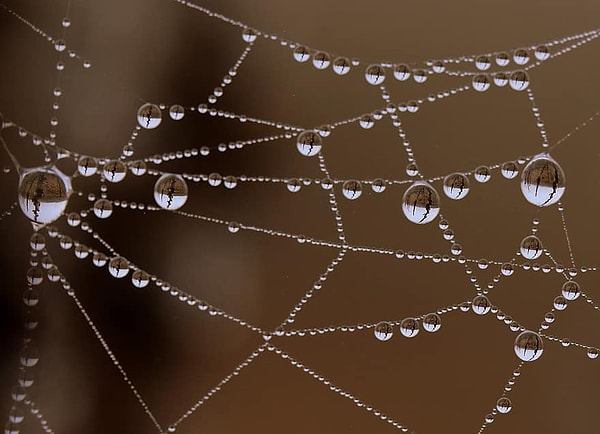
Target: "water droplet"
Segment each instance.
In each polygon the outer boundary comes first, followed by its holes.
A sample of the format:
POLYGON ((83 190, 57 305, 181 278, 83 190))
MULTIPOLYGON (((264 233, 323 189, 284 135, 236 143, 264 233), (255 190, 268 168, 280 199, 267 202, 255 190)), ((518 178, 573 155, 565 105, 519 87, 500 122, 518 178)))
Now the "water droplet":
POLYGON ((162 208, 168 210, 176 210, 182 207, 186 202, 188 198, 188 187, 184 178, 179 175, 173 174, 164 174, 156 181, 154 188, 154 198, 157 204, 162 208))
POLYGON ((428 76, 426 71, 419 69, 413 71, 413 78, 415 82, 419 83, 423 83, 427 80, 428 76))
POLYGON ((417 176, 419 174, 419 170, 417 165, 413 161, 406 166, 406 169, 405 169, 408 176, 413 177, 417 176))
POLYGON ((44 237, 44 236, 37 232, 34 232, 30 238, 30 245, 33 251, 40 251, 44 249, 46 245, 46 241, 44 237))
POLYGON ((513 55, 513 59, 516 64, 520 65, 524 65, 528 63, 530 59, 530 57, 529 52, 525 49, 521 48, 516 50, 513 55))
POLYGON ((257 32, 253 29, 249 28, 245 28, 242 33, 242 38, 245 42, 250 43, 254 42, 257 38, 257 32))
POLYGON ((135 161, 130 164, 130 169, 132 173, 136 176, 141 176, 145 174, 147 170, 147 167, 145 162, 141 160, 137 160, 139 161, 135 161))
POLYGON ((129 272, 129 261, 122 257, 118 256, 111 259, 108 266, 108 269, 111 275, 116 278, 122 278, 126 276, 129 272))
POLYGON ((37 351, 34 347, 30 346, 25 346, 20 354, 20 363, 22 367, 29 368, 34 367, 39 361, 39 355, 37 351))
POLYGON ((428 313, 423 319, 423 328, 425 331, 433 333, 433 332, 437 332, 441 327, 441 319, 439 315, 435 313, 428 313))
POLYGON ((514 272, 514 266, 510 263, 503 263, 501 267, 501 274, 505 276, 511 276, 514 272))
POLYGON ((525 259, 532 260, 538 259, 542 255, 543 251, 543 245, 541 241, 537 236, 533 235, 529 235, 524 238, 521 243, 520 250, 521 254, 525 259))
POLYGON ((295 60, 301 63, 308 61, 310 57, 310 53, 307 47, 303 46, 297 46, 293 51, 293 56, 295 60))
POLYGON ((529 330, 525 330, 516 337, 514 344, 514 350, 518 358, 527 362, 536 360, 543 354, 543 341, 539 334, 529 330))
POLYGON ((483 92, 488 90, 490 88, 491 84, 491 83, 488 76, 484 74, 478 74, 473 77, 472 81, 472 85, 473 89, 479 92, 483 92))
POLYGON ((495 60, 497 65, 502 67, 507 66, 510 62, 510 56, 506 53, 502 52, 495 55, 495 60))
POLYGON ((409 317, 402 320, 400 326, 400 331, 402 335, 408 338, 414 337, 419 333, 420 329, 418 320, 411 317, 409 317))
POLYGON ((77 170, 82 176, 87 177, 91 176, 97 173, 98 168, 98 164, 95 158, 88 156, 82 156, 78 161, 77 170))
POLYGON ((313 65, 316 69, 323 70, 327 68, 330 64, 331 62, 329 54, 321 51, 314 54, 312 61, 313 65))
POLYGON ((239 223, 235 222, 229 222, 227 228, 228 226, 228 231, 231 233, 238 233, 241 228, 241 226, 239 223))
POLYGON ((300 153, 305 156, 314 156, 318 154, 322 147, 322 140, 320 135, 316 132, 312 130, 306 130, 298 135, 297 142, 297 148, 300 153))
POLYGON ((149 283, 150 279, 150 277, 148 273, 142 270, 138 269, 139 270, 135 270, 132 274, 131 279, 133 285, 138 288, 142 288, 146 287, 149 283))
POLYGON ((370 114, 365 114, 359 119, 359 123, 362 128, 365 129, 369 129, 373 127, 375 122, 374 117, 370 114))
POLYGON ((594 347, 587 349, 587 357, 591 359, 595 359, 599 357, 600 351, 598 348, 592 348, 594 347))
POLYGON ((64 52, 66 48, 66 43, 64 40, 60 39, 54 41, 54 47, 57 52, 64 52))
POLYGON ((496 406, 496 410, 497 408, 498 412, 504 414, 509 413, 512 408, 512 404, 510 399, 506 397, 502 397, 497 400, 496 406))
POLYGON ((380 193, 384 191, 385 190, 387 186, 384 180, 380 178, 378 178, 372 181, 374 182, 371 185, 372 190, 376 193, 380 193))
POLYGON ((334 60, 333 64, 333 68, 334 72, 338 75, 343 75, 347 74, 350 70, 351 64, 349 59, 345 57, 338 57, 334 60))
POLYGON ((156 104, 147 103, 142 105, 139 109, 137 113, 137 120, 140 126, 146 129, 153 129, 159 126, 161 122, 162 118, 162 114, 160 109, 156 104))
POLYGON ((509 81, 510 87, 514 90, 518 91, 522 91, 526 89, 529 85, 529 77, 526 71, 519 70, 514 72, 510 76, 509 81))
POLYGON ((486 296, 482 295, 477 295, 472 301, 471 305, 473 312, 479 315, 484 315, 488 313, 491 309, 491 304, 489 300, 486 296))
POLYGON ((503 87, 507 85, 509 81, 509 78, 507 74, 503 72, 497 72, 499 73, 495 73, 492 75, 493 79, 495 85, 499 87, 503 87))
POLYGON ((518 174, 519 173, 518 166, 515 162, 509 161, 511 162, 505 162, 501 167, 501 172, 504 178, 509 179, 514 179, 518 174))
POLYGON ((176 120, 177 121, 183 119, 183 118, 185 114, 185 110, 183 106, 176 104, 177 105, 172 105, 169 110, 169 115, 172 120, 176 120))
POLYGON ((446 69, 446 68, 443 62, 439 60, 435 61, 434 61, 432 65, 432 70, 437 73, 443 73, 446 69))
POLYGON ((301 182, 296 178, 292 178, 287 181, 287 188, 290 192, 294 193, 300 191, 300 190, 302 186, 301 182))
POLYGON ((122 161, 118 160, 110 160, 104 165, 103 170, 103 174, 106 180, 113 183, 117 183, 122 181, 125 177, 127 172, 127 167, 122 161))
POLYGON ((481 71, 485 71, 489 69, 491 66, 491 61, 489 57, 485 55, 481 55, 476 58, 475 63, 476 68, 481 71))
POLYGON ((393 334, 393 330, 391 324, 385 321, 377 323, 374 329, 374 334, 376 338, 380 341, 387 341, 392 338, 393 334))
POLYGON ((103 219, 108 218, 112 215, 113 209, 112 201, 102 198, 97 200, 96 200, 93 207, 93 211, 96 217, 103 219))
POLYGON ((480 166, 475 169, 474 176, 475 180, 481 183, 485 183, 489 181, 491 177, 491 173, 490 169, 486 166, 480 166))
POLYGON ((425 224, 431 222, 437 217, 439 210, 440 199, 436 190, 428 183, 424 181, 416 181, 404 193, 402 201, 402 209, 405 215, 411 222, 419 224, 425 224))
POLYGON ((378 85, 383 83, 385 79, 385 71, 382 65, 374 64, 367 67, 365 71, 365 77, 367 82, 372 85, 378 85))
POLYGON ((18 189, 18 201, 21 209, 27 218, 36 223, 44 224, 52 222, 59 218, 66 208, 71 191, 71 184, 70 179, 56 168, 36 168, 25 171, 20 177, 18 189))
POLYGON ((526 200, 531 203, 537 206, 548 206, 554 204, 560 200, 565 190, 565 175, 562 169, 554 159, 549 154, 538 154, 528 163, 523 172, 521 180, 521 190, 526 200))
POLYGON ((360 182, 355 180, 348 180, 343 183, 342 192, 345 197, 350 200, 354 200, 359 198, 362 193, 362 186, 360 182))
POLYGON ((468 194, 470 187, 468 178, 464 174, 460 173, 452 173, 444 178, 443 185, 443 190, 447 197, 452 199, 457 200, 464 198, 468 194))
POLYGON ((224 187, 228 189, 232 189, 236 187, 237 185, 237 178, 234 176, 228 175, 230 176, 226 176, 223 180, 223 183, 224 187))
POLYGON ((545 45, 541 45, 537 47, 536 47, 534 51, 534 56, 535 56, 537 60, 542 61, 546 60, 550 57, 550 53, 549 48, 545 45))
POLYGON ((323 178, 320 183, 322 188, 325 190, 329 190, 333 188, 334 183, 333 182, 330 178, 323 178))
POLYGON ((581 295, 580 286, 577 282, 573 281, 568 281, 563 284, 562 289, 561 288, 562 296, 567 300, 575 300, 581 295))
POLYGON ((411 71, 409 67, 407 65, 403 64, 399 64, 394 67, 394 76, 397 80, 401 81, 405 81, 409 79, 411 75, 411 71))

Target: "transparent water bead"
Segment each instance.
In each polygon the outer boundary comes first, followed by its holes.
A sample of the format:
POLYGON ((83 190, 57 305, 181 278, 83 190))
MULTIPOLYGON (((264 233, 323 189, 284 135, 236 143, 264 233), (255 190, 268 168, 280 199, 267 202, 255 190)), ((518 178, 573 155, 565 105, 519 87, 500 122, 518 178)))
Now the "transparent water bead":
POLYGON ((176 104, 177 105, 172 105, 169 109, 169 115, 172 120, 182 120, 185 114, 185 110, 183 106, 176 104))
POLYGON ((383 321, 375 325, 374 332, 375 337, 380 341, 387 341, 392 338, 393 334, 393 330, 392 326, 389 322, 383 321))
POLYGON ((477 57, 475 61, 475 65, 478 70, 483 71, 488 70, 491 66, 491 61, 489 57, 485 55, 482 55, 477 57))
POLYGON ((95 158, 88 156, 82 156, 78 161, 77 169, 80 174, 85 177, 91 176, 97 173, 98 168, 98 164, 95 158))
POLYGON ((543 253, 543 245, 541 241, 537 236, 533 235, 529 235, 524 238, 521 242, 520 249, 521 254, 525 259, 532 260, 538 259, 543 253))
POLYGON ((414 337, 419 333, 420 329, 418 320, 415 318, 409 317, 402 320, 400 326, 400 331, 402 335, 408 338, 414 337))
POLYGON ((425 224, 434 220, 439 213, 440 207, 440 199, 437 192, 428 182, 422 181, 416 181, 404 193, 402 201, 402 209, 407 219, 414 223, 421 224, 425 224))
POLYGON ((473 77, 472 81, 472 85, 473 89, 479 92, 483 92, 488 90, 490 88, 491 84, 489 77, 485 74, 478 74, 473 77))
POLYGON ((138 110, 137 114, 137 118, 138 124, 142 127, 146 129, 153 129, 159 126, 162 120, 162 113, 160 109, 157 105, 149 103, 145 103, 138 110))
POLYGON ((162 208, 168 210, 176 210, 182 207, 186 202, 188 198, 188 187, 184 178, 176 174, 164 174, 156 181, 154 188, 154 198, 157 204, 162 208))
POLYGON ((505 414, 510 412, 512 408, 512 403, 510 399, 506 397, 502 397, 497 400, 496 407, 499 413, 505 414))
POLYGON ((514 72, 510 75, 509 82, 510 87, 514 90, 518 91, 522 91, 526 89, 529 85, 529 77, 526 71, 519 70, 514 72))
POLYGON ((548 206, 557 203, 562 196, 565 190, 565 176, 564 172, 557 162, 548 154, 538 154, 528 163, 523 171, 521 179, 521 190, 526 200, 531 203, 539 207, 548 206))
POLYGON ((571 280, 564 283, 561 290, 563 296, 567 300, 574 300, 578 298, 581 294, 580 285, 576 282, 571 280))
POLYGON ((142 288, 146 287, 149 283, 150 279, 150 277, 148 273, 142 270, 138 269, 132 273, 131 280, 133 285, 138 288, 142 288))
POLYGON ((488 313, 491 309, 491 303, 487 297, 483 295, 477 295, 472 301, 471 305, 473 312, 479 315, 484 315, 488 313))
POLYGON ((118 160, 111 160, 105 163, 103 168, 103 172, 104 178, 108 181, 112 183, 116 183, 120 182, 125 178, 127 171, 127 167, 122 161, 118 160))
POLYGON ((394 69, 393 73, 395 78, 400 81, 405 81, 409 79, 411 75, 411 71, 409 67, 407 65, 403 64, 399 64, 394 67, 394 69))
POLYGON ((358 199, 362 193, 362 186, 360 182, 355 180, 348 180, 344 182, 342 188, 342 192, 345 198, 352 200, 358 199))
POLYGON ((451 199, 458 200, 464 198, 468 194, 470 187, 468 178, 464 174, 456 172, 458 173, 453 173, 445 177, 443 183, 443 190, 447 197, 451 199))
POLYGON ((528 63, 530 59, 530 57, 529 53, 526 49, 520 48, 522 49, 517 49, 513 54, 513 59, 516 64, 520 65, 524 65, 528 63))
POLYGON ((346 75, 350 70, 351 64, 349 59, 345 57, 338 57, 334 60, 333 65, 333 71, 338 75, 346 75))
POLYGON ((382 65, 374 64, 367 67, 365 71, 365 78, 368 83, 372 85, 378 85, 383 83, 385 79, 385 71, 382 65))
POLYGON ((108 266, 108 269, 111 275, 116 278, 122 278, 126 276, 129 272, 129 261, 122 257, 118 256, 111 259, 108 266))
POLYGON ((426 331, 431 333, 436 332, 441 328, 441 319, 439 315, 435 313, 430 313, 424 316, 422 323, 423 323, 423 329, 426 331))
POLYGON ((534 56, 535 56, 537 60, 542 61, 547 60, 550 56, 550 52, 549 48, 545 45, 541 45, 537 47, 536 47, 534 51, 534 56))
POLYGON ((495 85, 499 87, 503 87, 507 85, 509 81, 509 78, 507 74, 503 72, 497 72, 492 75, 493 80, 495 85))
POLYGON ((513 161, 509 161, 502 164, 501 169, 502 176, 507 179, 513 179, 517 176, 519 172, 518 165, 514 162, 513 161))
POLYGON ((597 348, 592 347, 587 350, 587 357, 590 359, 597 359, 600 354, 600 350, 597 348))
POLYGON ((93 208, 94 215, 99 218, 104 219, 108 218, 112 215, 113 211, 113 207, 112 202, 106 199, 102 198, 95 201, 93 208))
POLYGON ((310 57, 310 53, 307 47, 303 46, 297 46, 293 51, 293 56, 295 60, 301 63, 307 62, 308 61, 310 57))
POLYGON ((300 153, 305 156, 311 157, 317 155, 320 151, 322 147, 322 140, 320 135, 316 132, 312 130, 305 130, 298 135, 297 140, 297 148, 300 153))
POLYGON ((384 180, 380 178, 376 178, 378 179, 374 179, 371 185, 372 190, 376 193, 381 193, 385 190, 387 186, 385 180, 384 180))
POLYGON ((291 178, 293 179, 289 179, 286 183, 288 191, 289 191, 293 193, 300 191, 302 184, 297 178, 291 178))
POLYGON ((317 69, 321 70, 325 69, 329 66, 331 62, 329 54, 325 52, 318 52, 314 54, 312 62, 314 67, 317 69))
POLYGON ((33 222, 41 224, 45 224, 53 222, 61 216, 66 208, 71 192, 71 182, 69 178, 56 168, 36 168, 26 170, 21 174, 18 187, 18 202, 21 209, 25 216, 33 222))
POLYGON ((538 333, 529 330, 525 330, 516 337, 514 344, 514 350, 518 358, 527 362, 537 360, 543 354, 543 341, 541 337, 538 333))
POLYGON ((502 67, 507 66, 510 62, 510 58, 508 54, 503 52, 501 53, 496 54, 495 59, 497 65, 502 67))
POLYGON ((481 183, 485 183, 489 181, 491 178, 491 173, 490 169, 486 166, 480 166, 475 169, 474 176, 475 180, 481 183))

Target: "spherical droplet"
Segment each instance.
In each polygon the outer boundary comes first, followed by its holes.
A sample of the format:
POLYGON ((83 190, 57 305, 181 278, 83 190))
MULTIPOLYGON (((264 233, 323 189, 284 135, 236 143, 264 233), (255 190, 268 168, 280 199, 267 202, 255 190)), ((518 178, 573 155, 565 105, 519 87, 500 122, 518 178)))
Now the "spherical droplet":
POLYGON ((162 118, 162 114, 160 109, 156 104, 147 103, 142 105, 139 109, 137 113, 137 120, 140 126, 146 129, 153 129, 159 126, 161 122, 162 118))
POLYGON ((304 46, 297 46, 293 51, 293 56, 295 60, 301 63, 308 61, 310 57, 310 53, 308 49, 304 46))
POLYGON ((569 280, 563 284, 561 291, 563 297, 567 300, 574 300, 578 298, 581 294, 580 286, 577 282, 569 280))
POLYGON ((185 114, 185 110, 183 106, 176 104, 177 105, 172 105, 169 109, 169 115, 172 120, 176 120, 177 121, 183 119, 183 118, 185 114))
POLYGON ((385 71, 382 65, 374 64, 367 67, 365 71, 365 78, 368 83, 372 85, 378 85, 383 83, 385 79, 385 71))
POLYGON ((419 169, 416 163, 412 162, 408 164, 407 165, 405 171, 409 177, 414 177, 418 175, 419 173, 419 169))
POLYGON ((371 185, 372 190, 376 193, 380 193, 384 191, 385 190, 387 186, 384 180, 380 178, 376 178, 378 179, 374 179, 371 185))
POLYGON ((112 215, 113 209, 112 201, 102 198, 97 200, 96 200, 93 207, 93 211, 96 217, 103 219, 108 218, 112 215))
POLYGON ((133 285, 138 288, 142 288, 146 287, 149 283, 150 279, 150 277, 148 273, 142 270, 138 269, 139 270, 135 270, 132 274, 131 279, 133 285))
POLYGON ((413 71, 413 78, 416 83, 423 83, 427 80, 428 76, 426 71, 421 69, 418 69, 413 71))
POLYGON ((507 66, 510 62, 510 56, 506 53, 502 52, 495 55, 495 60, 497 65, 502 67, 507 66))
POLYGON ((489 77, 485 74, 478 74, 473 77, 472 81, 472 85, 473 89, 479 92, 483 92, 488 90, 490 88, 491 84, 489 77))
POLYGON ((345 197, 350 200, 354 200, 359 198, 362 193, 362 186, 360 182, 356 180, 348 180, 343 183, 342 192, 345 197))
POLYGON ((71 193, 71 183, 69 178, 57 169, 53 168, 37 168, 26 171, 22 174, 19 181, 18 192, 18 200, 20 208, 27 218, 36 223, 45 224, 52 222, 59 218, 63 213, 68 203, 69 197, 71 193))
POLYGON ((440 208, 440 199, 437 192, 428 182, 422 181, 416 181, 404 193, 402 201, 402 209, 405 215, 411 222, 419 224, 425 224, 434 220, 438 215, 440 208))
POLYGON ((229 232, 234 234, 239 232, 240 228, 241 230, 241 225, 237 222, 229 222, 227 226, 229 232))
POLYGON ((522 91, 526 89, 529 85, 529 78, 528 73, 522 70, 514 71, 510 76, 509 81, 510 87, 514 90, 518 91, 522 91))
POLYGON ((118 160, 111 160, 106 162, 103 168, 103 174, 106 180, 113 183, 117 183, 122 181, 125 177, 127 172, 127 167, 122 161, 118 160))
POLYGON ((505 162, 501 167, 501 172, 504 178, 509 179, 514 179, 518 174, 519 173, 518 166, 515 162, 511 161, 509 162, 505 162))
POLYGON ((373 127, 375 122, 374 117, 370 114, 365 114, 359 119, 359 123, 362 128, 365 129, 369 129, 373 127))
POLYGON ((305 156, 311 157, 317 155, 320 151, 322 147, 322 140, 320 135, 316 132, 312 130, 305 130, 298 135, 297 142, 297 148, 300 153, 305 156))
POLYGON ((444 178, 443 185, 443 190, 447 197, 452 199, 457 200, 464 198, 468 194, 470 187, 468 177, 461 173, 452 173, 444 178))
POLYGON ((397 80, 401 81, 405 81, 409 79, 411 75, 411 71, 409 67, 407 65, 403 64, 399 64, 394 67, 394 76, 397 80))
POLYGON ((506 397, 502 397, 497 400, 496 407, 499 413, 505 414, 510 412, 512 408, 512 404, 510 399, 506 397))
POLYGON ((565 190, 565 175, 562 169, 554 159, 549 154, 540 154, 531 159, 523 171, 521 181, 521 190, 526 200, 531 203, 540 207, 552 205, 559 201, 565 190))
POLYGON ((594 347, 587 349, 587 357, 590 359, 597 359, 600 353, 600 350, 597 348, 592 348, 594 347))
POLYGON ((257 32, 253 29, 249 28, 245 28, 242 33, 242 38, 245 42, 250 43, 254 42, 257 38, 257 32))
POLYGON ((529 53, 526 49, 520 48, 522 49, 517 49, 513 54, 513 58, 514 62, 518 65, 524 65, 528 63, 530 59, 530 57, 529 53))
POLYGON ((186 203, 188 196, 188 187, 186 181, 182 176, 175 174, 164 174, 156 181, 154 188, 154 198, 157 204, 162 208, 168 210, 176 210, 182 207, 186 203))
POLYGON ((109 271, 112 276, 116 278, 122 278, 126 276, 129 272, 129 261, 122 257, 118 256, 111 259, 108 266, 109 271))
POLYGON ((529 235, 524 238, 521 243, 520 250, 521 254, 525 259, 532 260, 538 259, 542 255, 543 251, 543 246, 541 240, 537 236, 533 235, 529 235))
POLYGON ((534 55, 536 59, 542 61, 546 60, 550 57, 550 53, 549 48, 545 45, 541 45, 537 47, 536 47, 534 51, 534 55))
POLYGON ((393 337, 393 331, 392 326, 389 322, 383 321, 375 325, 374 332, 375 337, 380 341, 387 341, 393 337))
POLYGON ((98 165, 96 159, 92 157, 88 156, 82 156, 78 161, 77 171, 83 176, 88 177, 94 175, 98 169, 98 165))
POLYGON ((509 78, 507 74, 503 72, 497 72, 492 75, 493 80, 495 85, 499 87, 503 87, 507 85, 509 81, 509 78))
POLYGON ((300 190, 302 186, 301 182, 296 178, 291 178, 293 179, 289 179, 286 183, 288 191, 295 193, 296 192, 300 191, 300 190))
POLYGON ((331 62, 329 54, 321 51, 314 54, 312 62, 314 67, 317 69, 321 70, 325 69, 329 66, 331 62))
POLYGON ((343 75, 347 74, 350 70, 351 64, 349 59, 345 57, 338 57, 334 60, 333 64, 333 68, 334 72, 338 75, 343 75))
POLYGON ((475 63, 476 68, 481 71, 485 71, 489 69, 491 66, 491 61, 489 57, 485 55, 481 55, 476 58, 475 63))
POLYGON ((433 333, 433 332, 437 332, 441 327, 441 319, 439 315, 435 313, 430 313, 424 316, 422 323, 423 323, 423 328, 425 331, 433 333))
POLYGON ((419 333, 420 329, 418 320, 415 318, 409 317, 402 320, 400 326, 400 331, 402 335, 408 338, 414 337, 419 333))
POLYGON ((514 349, 517 356, 520 359, 527 362, 536 360, 543 354, 543 341, 540 335, 535 332, 529 330, 525 330, 516 337, 514 344, 514 349))
POLYGON ((514 272, 514 266, 510 263, 503 263, 501 267, 501 274, 505 276, 511 276, 514 272))
POLYGON ((553 303, 554 308, 559 311, 565 310, 567 306, 567 300, 562 296, 558 296, 554 298, 553 303))
POLYGON ((486 166, 480 166, 475 169, 474 176, 475 180, 481 183, 485 183, 489 181, 491 177, 491 173, 490 169, 486 166))
POLYGON ((491 309, 491 304, 489 300, 486 296, 482 295, 477 295, 472 301, 471 305, 473 312, 479 315, 484 315, 488 313, 491 309))

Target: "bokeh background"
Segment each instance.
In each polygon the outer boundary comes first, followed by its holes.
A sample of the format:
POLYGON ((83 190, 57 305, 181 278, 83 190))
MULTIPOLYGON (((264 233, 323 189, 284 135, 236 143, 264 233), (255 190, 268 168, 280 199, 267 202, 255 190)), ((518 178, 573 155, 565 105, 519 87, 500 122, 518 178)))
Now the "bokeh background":
MULTIPOLYGON (((294 61, 290 49, 260 38, 216 107, 225 110, 312 128, 384 107, 379 91, 364 81, 364 66, 385 60, 416 65, 428 60, 519 48, 596 28, 600 3, 591 0, 482 3, 469 0, 442 1, 299 2, 206 0, 198 4, 262 30, 333 54, 361 58, 361 65, 343 77, 294 61)), ((244 49, 240 30, 169 0, 94 1, 72 0, 67 45, 93 63, 87 71, 71 60, 59 78, 62 90, 57 144, 76 153, 118 157, 135 124, 135 112, 144 101, 191 106, 203 103, 244 49)), ((442 316, 442 330, 407 340, 396 330, 393 339, 382 344, 368 331, 275 339, 271 341, 342 388, 419 433, 475 433, 495 403, 518 361, 512 348, 515 334, 493 316, 455 312, 442 316)), ((265 329, 275 329, 337 254, 336 250, 250 232, 229 233, 226 227, 170 214, 117 209, 109 220, 86 219, 105 240, 139 267, 233 315, 265 329)), ((48 239, 49 251, 160 423, 169 425, 262 343, 262 337, 223 319, 202 313, 151 287, 139 290, 59 248, 56 240, 48 239)), ((36 342, 41 357, 31 394, 56 434, 113 432, 138 434, 156 431, 73 303, 59 286, 45 282, 40 288, 36 342)), ((181 425, 176 432, 242 433, 387 433, 395 430, 270 352, 259 357, 181 425)), ((349 253, 295 320, 294 329, 393 320, 416 316, 471 299, 476 293, 462 266, 409 260, 364 253, 349 253)), ((526 94, 494 87, 484 94, 471 91, 423 106, 419 112, 400 116, 425 178, 512 160, 539 152, 541 141, 526 94)), ((547 341, 542 358, 525 366, 511 395, 513 410, 485 428, 490 433, 598 433, 600 360, 589 360, 582 350, 547 341)), ((473 185, 467 198, 456 202, 443 196, 441 206, 468 258, 510 261, 535 217, 541 220, 539 235, 558 263, 569 265, 567 245, 556 207, 538 210, 523 199, 517 180, 505 180, 496 169, 489 183, 473 185)), ((233 190, 192 183, 185 211, 332 241, 337 234, 325 191, 313 184, 292 195, 283 184, 241 183, 233 190)), ((41 136, 48 136, 58 55, 46 41, 0 7, 0 113, 41 136)), ((530 71, 531 85, 552 144, 598 111, 598 42, 592 42, 530 71)), ((598 264, 599 125, 597 121, 564 141, 552 154, 566 171, 565 214, 577 266, 598 264)), ((337 197, 350 244, 447 254, 450 246, 434 223, 420 227, 405 220, 400 207, 404 187, 390 187, 379 196, 366 187, 359 201, 344 200, 337 184, 337 197)), ((8 419, 11 387, 15 384, 26 310, 21 300, 29 258, 30 223, 17 211, 0 222, 2 284, 0 288, 0 417, 8 419)), ((394 127, 385 119, 367 131, 354 124, 336 129, 324 142, 323 154, 335 179, 406 179, 406 156, 394 127)), ((315 160, 299 156, 293 140, 281 140, 205 157, 164 163, 161 171, 322 179, 315 160)), ((170 121, 165 114, 159 129, 140 132, 134 158, 273 134, 270 128, 189 113, 181 122, 170 121)), ((496 285, 489 299, 524 326, 536 330, 563 283, 561 275, 519 270, 496 285)), ((549 333, 589 345, 600 346, 599 313, 580 299, 559 314, 549 333)), ((60 35, 65 1, 2 0, 6 5, 51 35, 60 35)), ((469 80, 434 75, 423 85, 386 80, 393 102, 403 102, 466 84, 469 80)), ((151 203, 154 178, 127 176, 122 183, 109 186, 109 198, 151 203)), ((42 163, 41 150, 9 129, 2 136, 25 167, 42 163)), ((14 170, 0 175, 0 208, 7 209, 16 198, 17 176, 14 170)), ((599 301, 598 273, 589 272, 576 277, 586 294, 599 301)), ((99 250, 100 245, 61 219, 55 226, 99 250)), ((73 180, 76 191, 99 193, 97 177, 73 180)), ((21 433, 41 433, 39 423, 30 415, 22 425, 21 433)), ((498 272, 498 267, 474 271, 483 286, 498 272)), ((85 199, 72 197, 68 212, 90 206, 85 199)), ((7 154, 0 153, 1 164, 11 166, 7 154)), ((61 168, 70 173, 76 168, 66 163, 61 168)))

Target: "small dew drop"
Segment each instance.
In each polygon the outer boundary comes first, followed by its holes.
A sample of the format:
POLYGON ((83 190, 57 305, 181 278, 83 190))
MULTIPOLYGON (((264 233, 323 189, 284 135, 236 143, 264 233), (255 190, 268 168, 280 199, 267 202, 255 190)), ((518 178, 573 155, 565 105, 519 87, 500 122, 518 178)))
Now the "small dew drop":
POLYGON ((162 208, 168 210, 176 210, 182 207, 186 202, 188 198, 188 187, 186 181, 182 176, 174 174, 164 174, 156 181, 154 188, 154 198, 157 204, 162 208))

